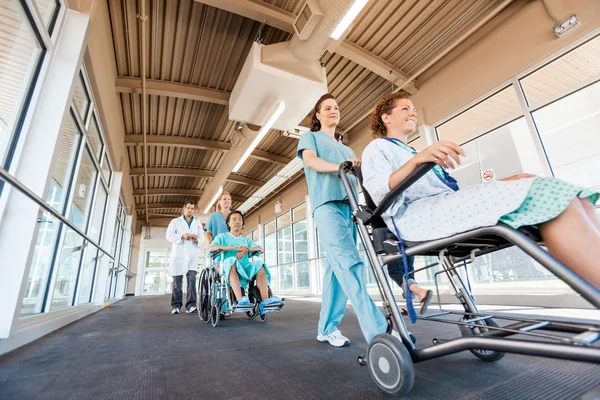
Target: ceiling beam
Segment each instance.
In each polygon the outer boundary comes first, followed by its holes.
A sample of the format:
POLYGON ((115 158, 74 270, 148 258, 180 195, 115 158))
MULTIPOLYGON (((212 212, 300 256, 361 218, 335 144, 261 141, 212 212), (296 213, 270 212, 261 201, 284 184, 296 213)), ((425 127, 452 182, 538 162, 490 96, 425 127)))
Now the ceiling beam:
MULTIPOLYGON (((177 136, 153 135, 148 135, 146 138, 147 145, 154 146, 163 146, 182 147, 190 149, 194 149, 214 151, 228 151, 232 146, 228 143, 214 140, 210 140, 177 136)), ((291 160, 285 157, 264 151, 256 149, 252 153, 250 157, 284 166, 288 164, 291 160)), ((125 136, 125 142, 126 146, 130 146, 143 145, 143 135, 139 134, 130 134, 125 136)))
MULTIPOLYGON (((201 3, 239 15, 257 21, 262 22, 266 20, 266 24, 290 33, 295 34, 293 24, 296 18, 295 14, 288 12, 270 4, 261 1, 251 0, 195 0, 201 3)), ((405 83, 408 76, 399 69, 375 54, 346 39, 333 51, 343 57, 348 59, 382 77, 388 80, 393 80, 394 84, 399 86, 405 83)), ((403 88, 411 94, 418 92, 413 81, 403 88)))
MULTIPOLYGON (((406 82, 409 76, 393 65, 360 46, 346 39, 336 48, 335 53, 343 57, 348 59, 382 77, 389 81, 393 81, 395 86, 400 86, 406 82)), ((404 87, 404 90, 413 95, 418 91, 413 81, 404 87)))
MULTIPOLYGON (((198 177, 201 178, 213 178, 216 172, 214 171, 188 168, 166 167, 152 167, 146 169, 149 176, 155 175, 170 176, 198 177)), ((231 173, 226 180, 235 183, 252 186, 259 188, 263 186, 265 182, 263 181, 231 173)), ((144 172, 144 168, 131 168, 129 175, 133 177, 136 176, 143 176, 144 172)))
MULTIPOLYGON (((157 95, 180 98, 188 99, 224 105, 228 105, 230 94, 229 92, 196 86, 158 80, 146 79, 146 93, 150 95, 157 95)), ((131 93, 142 94, 142 81, 140 78, 124 77, 118 77, 116 81, 116 91, 119 93, 131 93)))
MULTIPOLYGON (((180 196, 199 197, 203 195, 203 190, 186 189, 170 188, 162 188, 158 189, 148 189, 148 196, 180 196)), ((248 198, 243 196, 232 195, 232 201, 244 203, 248 198)), ((145 196, 145 189, 138 189, 133 191, 133 196, 136 197, 145 196)))
POLYGON ((262 22, 266 20, 267 25, 274 27, 289 33, 294 33, 293 24, 296 18, 295 14, 286 11, 280 8, 262 1, 250 0, 195 0, 200 3, 220 9, 257 21, 262 22))
MULTIPOLYGON (((148 210, 167 209, 176 209, 180 210, 177 212, 180 212, 183 207, 181 203, 177 202, 178 203, 148 203, 148 210)), ((136 205, 136 210, 141 212, 145 212, 146 203, 142 203, 136 205)))

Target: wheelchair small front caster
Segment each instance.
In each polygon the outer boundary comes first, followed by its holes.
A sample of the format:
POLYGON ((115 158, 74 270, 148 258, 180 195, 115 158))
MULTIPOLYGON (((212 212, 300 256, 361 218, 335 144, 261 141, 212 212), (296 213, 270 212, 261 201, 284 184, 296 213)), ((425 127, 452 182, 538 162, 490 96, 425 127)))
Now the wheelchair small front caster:
POLYGON ((435 337, 432 341, 432 344, 435 345, 436 345, 440 343, 440 340, 436 338, 435 337))
POLYGON ((267 320, 267 313, 263 313, 265 314, 260 314, 260 321, 262 322, 266 322, 267 320))
POLYGON ((363 366, 367 366, 367 361, 364 355, 359 355, 357 359, 358 362, 360 366, 365 367, 363 366))

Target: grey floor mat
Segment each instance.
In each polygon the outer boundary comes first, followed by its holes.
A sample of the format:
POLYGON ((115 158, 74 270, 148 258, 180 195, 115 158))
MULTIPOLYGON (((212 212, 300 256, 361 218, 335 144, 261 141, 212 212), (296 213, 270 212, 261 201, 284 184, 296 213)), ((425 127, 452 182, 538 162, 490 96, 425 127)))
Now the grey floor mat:
MULTIPOLYGON (((365 352, 366 346, 354 314, 350 306, 340 328, 352 341, 352 346, 340 349, 316 342, 316 329, 320 303, 288 299, 281 314, 270 314, 266 324, 239 315, 226 319, 216 328, 201 322, 197 315, 170 315, 169 296, 128 298, 0 358, 0 399, 245 399, 382 399, 390 397, 378 389, 372 381, 366 368, 362 368, 355 362, 358 355, 365 352)), ((500 362, 484 363, 466 352, 414 365, 416 380, 409 399, 575 399, 600 384, 600 369, 598 365, 508 354, 500 362)), ((453 338, 459 333, 455 326, 420 321, 409 329, 417 336, 419 346, 429 345, 434 337, 453 338)))

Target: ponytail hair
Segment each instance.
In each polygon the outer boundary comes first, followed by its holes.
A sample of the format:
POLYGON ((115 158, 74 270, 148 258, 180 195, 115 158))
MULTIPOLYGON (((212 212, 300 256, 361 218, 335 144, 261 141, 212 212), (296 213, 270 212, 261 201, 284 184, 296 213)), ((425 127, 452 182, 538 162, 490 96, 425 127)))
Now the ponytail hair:
MULTIPOLYGON (((320 98, 315 105, 312 115, 310 125, 310 131, 315 132, 321 130, 321 124, 317 117, 317 114, 320 110, 322 102, 326 100, 331 99, 336 100, 334 96, 328 93, 320 97, 320 98)), ((335 139, 339 141, 343 140, 343 135, 336 132, 335 135, 335 139)))

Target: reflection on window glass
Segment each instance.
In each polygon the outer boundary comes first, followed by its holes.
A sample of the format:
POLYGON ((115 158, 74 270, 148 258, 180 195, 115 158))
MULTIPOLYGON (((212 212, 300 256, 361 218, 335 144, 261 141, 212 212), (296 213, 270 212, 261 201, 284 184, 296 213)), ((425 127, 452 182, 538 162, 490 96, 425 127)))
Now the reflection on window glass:
POLYGON ((42 50, 31 25, 22 7, 22 3, 15 1, 3 1, 0 16, 0 166, 4 164, 11 141, 16 132, 16 126, 32 81, 35 77, 36 69, 41 60, 42 50))
POLYGON ((306 221, 301 221, 293 224, 294 236, 294 261, 301 261, 308 260, 308 245, 307 226, 306 221))
POLYGON ((84 151, 77 177, 73 194, 72 206, 69 219, 80 229, 85 232, 95 187, 96 180, 98 173, 92 161, 88 151, 84 151))
POLYGON ((265 259, 265 263, 270 267, 277 265, 277 245, 276 234, 274 233, 265 237, 265 253, 264 255, 265 259))
POLYGON ((293 261, 293 257, 292 253, 293 249, 292 242, 292 228, 293 227, 289 226, 277 232, 278 258, 278 263, 281 264, 291 263, 293 261))
POLYGON ((70 306, 72 301, 75 289, 77 276, 84 248, 84 241, 82 237, 67 227, 64 237, 62 248, 59 254, 59 261, 56 266, 55 271, 55 280, 50 309, 53 310, 70 306))
POLYGON ((588 188, 600 189, 600 135, 597 130, 600 125, 600 81, 583 89, 546 106, 532 114, 554 174, 557 177, 588 188))
POLYGON ((323 246, 317 229, 317 235, 318 253, 320 258, 322 257, 326 257, 326 253, 323 247, 323 246))
MULTIPOLYGON (((38 221, 39 225, 38 234, 29 272, 28 281, 24 295, 22 307, 20 312, 21 316, 40 313, 43 302, 43 296, 48 283, 49 273, 52 262, 57 235, 60 224, 51 214, 44 212, 38 221)), ((50 185, 49 193, 46 201, 52 207, 56 208, 56 204, 59 204, 62 196, 61 189, 52 181, 50 185)))
POLYGON ((271 280, 269 285, 272 291, 277 292, 279 289, 279 267, 275 266, 271 266, 267 264, 269 267, 269 271, 271 276, 271 280))
POLYGON ((58 11, 59 5, 57 0, 33 0, 33 4, 34 3, 45 26, 51 34, 51 26, 53 19, 55 15, 58 11))
POLYGON ((513 86, 511 85, 467 110, 436 128, 440 140, 446 140, 462 144, 503 124, 522 115, 522 110, 513 86))
POLYGON ((282 228, 291 224, 291 215, 289 211, 288 211, 276 219, 277 223, 277 229, 278 229, 282 228))
POLYGON ((279 290, 283 291, 286 290, 288 291, 293 290, 293 265, 284 265, 279 267, 279 290))
POLYGON ((110 184, 112 173, 112 172, 109 161, 108 160, 107 153, 105 153, 101 166, 102 174, 107 184, 110 188, 110 184))
POLYGON ((302 203, 302 204, 296 207, 292 210, 293 217, 293 221, 295 222, 300 220, 306 217, 306 203, 302 203))
POLYGON ((87 303, 91 301, 91 297, 96 268, 98 260, 98 256, 101 254, 97 248, 92 245, 88 245, 85 257, 81 268, 80 287, 78 299, 78 304, 87 303))
POLYGON ((522 86, 528 103, 532 108, 543 104, 561 95, 572 91, 582 84, 600 74, 600 35, 576 48, 520 80, 522 86))
POLYGON ((275 224, 275 220, 273 220, 264 225, 264 234, 267 235, 271 234, 271 233, 275 232, 276 228, 275 224))
MULTIPOLYGON (((72 176, 82 135, 76 127, 72 115, 67 120, 60 139, 57 156, 52 174, 53 183, 60 192, 60 196, 51 204, 57 211, 63 212, 65 203, 69 190, 69 186, 72 180, 72 176)), ((51 186, 50 190, 55 190, 51 186)))
POLYGON ((95 114, 94 114, 91 121, 89 126, 87 138, 87 142, 95 158, 99 161, 102 154, 103 146, 103 142, 101 136, 100 129, 97 122, 95 114))
POLYGON ((461 187, 479 184, 483 182, 483 174, 486 170, 486 178, 491 170, 495 180, 518 173, 525 172, 540 175, 544 175, 542 164, 534 147, 534 143, 524 117, 514 121, 462 146, 467 156, 463 160, 461 166, 449 173, 456 179, 461 187))
POLYGON ((310 289, 310 279, 309 264, 310 263, 306 262, 296 264, 296 289, 303 290, 310 289))
POLYGON ((106 191, 103 185, 99 185, 98 192, 96 196, 94 212, 92 218, 89 233, 90 238, 97 243, 99 243, 101 231, 102 229, 106 203, 108 196, 106 191))
MULTIPOLYGON (((79 113, 82 121, 85 122, 88 114, 89 108, 91 102, 90 97, 88 93, 82 72, 80 72, 77 81, 74 94, 73 101, 75 107, 79 113)), ((92 128, 90 125, 90 131, 92 128)))

